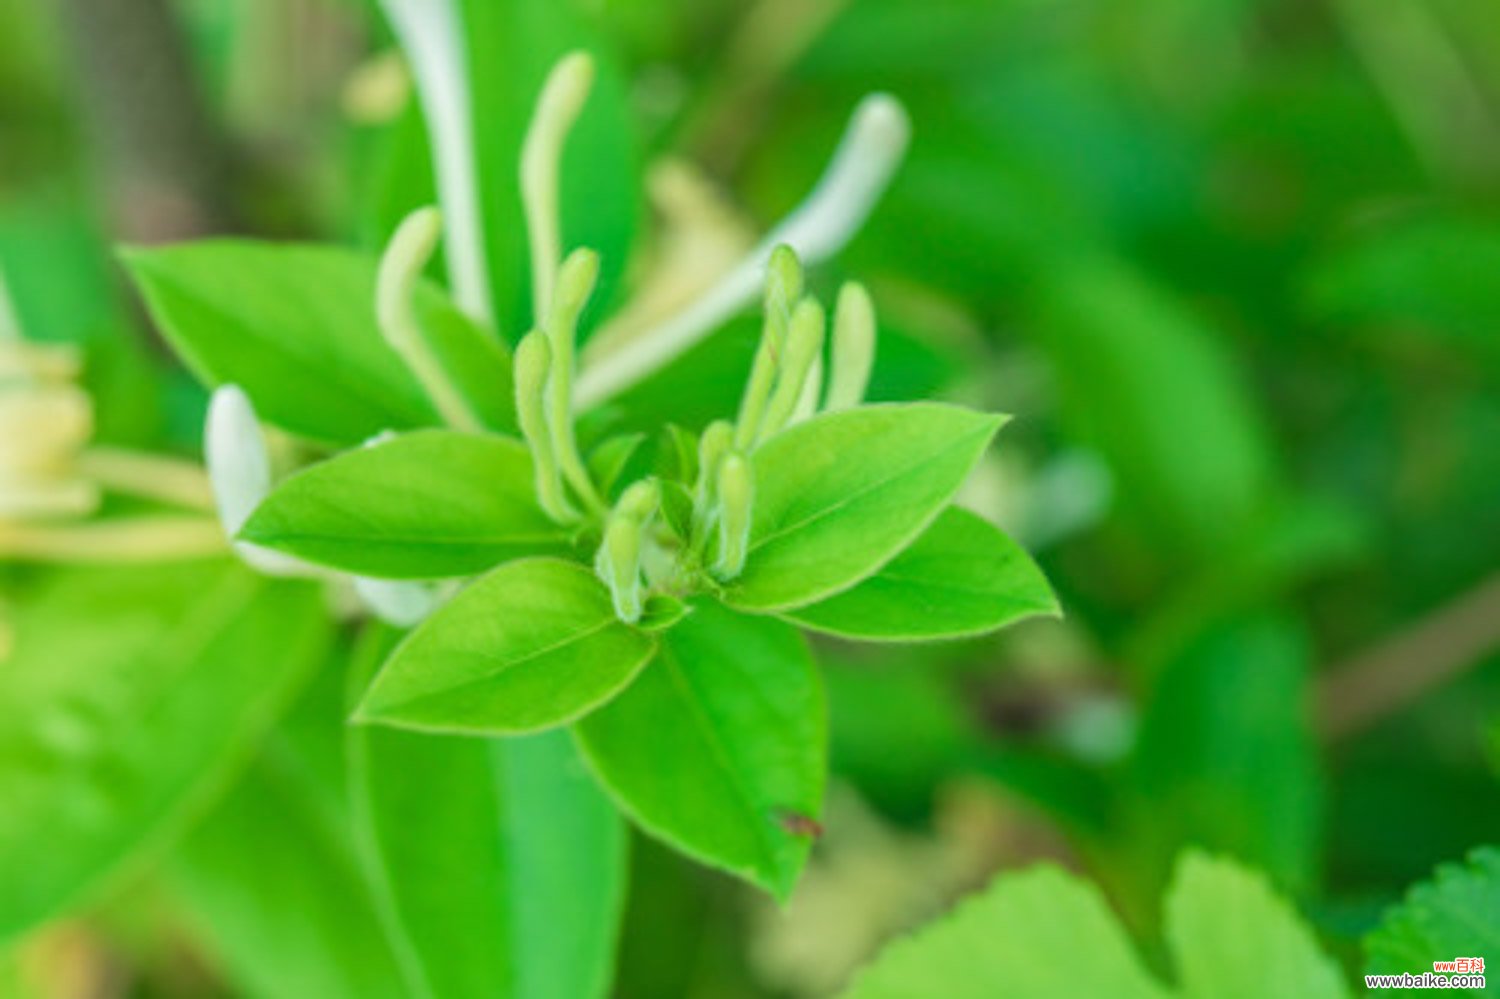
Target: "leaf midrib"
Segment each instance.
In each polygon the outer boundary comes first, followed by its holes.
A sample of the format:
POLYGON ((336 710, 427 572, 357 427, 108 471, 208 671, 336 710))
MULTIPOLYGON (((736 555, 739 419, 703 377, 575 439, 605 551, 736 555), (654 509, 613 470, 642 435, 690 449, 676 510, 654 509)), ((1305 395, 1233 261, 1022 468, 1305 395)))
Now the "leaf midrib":
MULTIPOLYGON (((173 278, 164 270, 153 267, 155 280, 163 287, 195 302, 208 313, 227 320, 227 325, 245 332, 247 337, 272 353, 291 360, 293 367, 318 369, 317 380, 332 384, 344 394, 357 399, 373 412, 393 415, 388 398, 371 387, 374 379, 390 387, 401 386, 406 403, 421 409, 431 407, 420 396, 420 388, 412 378, 408 386, 398 374, 392 379, 393 372, 368 363, 355 352, 337 352, 332 356, 318 356, 293 345, 301 342, 294 338, 292 342, 264 335, 255 324, 249 323, 192 288, 190 283, 173 278), (349 368, 369 377, 362 379, 351 377, 347 379, 342 374, 349 368), (340 361, 353 362, 346 367, 345 363, 327 363, 340 361)), ((194 348, 190 353, 202 357, 202 353, 194 348)))
POLYGON ((982 433, 971 433, 958 438, 935 452, 931 452, 880 479, 873 481, 846 495, 836 502, 820 509, 799 521, 781 527, 751 544, 749 551, 753 552, 788 535, 802 530, 808 526, 844 509, 875 491, 881 489, 923 467, 935 463, 954 451, 969 444, 974 437, 979 437, 982 433))
POLYGON ((668 668, 668 675, 688 704, 696 727, 700 729, 713 757, 726 776, 734 794, 745 808, 753 831, 752 838, 760 850, 765 869, 774 878, 777 873, 776 845, 769 837, 754 795, 746 783, 723 741, 697 690, 668 647, 663 647, 660 660, 668 668))
POLYGON ((615 624, 615 619, 611 616, 588 628, 574 633, 563 639, 527 653, 521 657, 504 659, 481 651, 465 650, 484 663, 501 663, 481 674, 442 688, 422 692, 412 697, 395 702, 387 707, 405 706, 410 707, 423 701, 451 695, 469 688, 493 682, 502 675, 592 637, 615 624))

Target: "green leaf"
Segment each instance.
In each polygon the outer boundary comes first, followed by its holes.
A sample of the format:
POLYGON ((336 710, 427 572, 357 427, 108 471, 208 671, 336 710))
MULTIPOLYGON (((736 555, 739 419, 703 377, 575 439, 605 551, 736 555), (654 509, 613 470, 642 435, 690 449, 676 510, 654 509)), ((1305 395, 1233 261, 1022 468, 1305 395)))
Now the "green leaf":
POLYGON ((1317 320, 1365 327, 1365 335, 1411 350, 1448 349, 1493 371, 1500 367, 1500 346, 1494 333, 1500 326, 1500 290, 1493 281, 1476 280, 1475 275, 1496 273, 1500 266, 1500 228, 1489 220, 1437 215, 1389 220, 1360 234, 1360 238, 1312 268, 1303 293, 1309 310, 1317 320))
POLYGON ((646 599, 642 616, 636 627, 646 632, 658 632, 666 630, 674 626, 693 609, 688 604, 674 596, 667 594, 653 594, 646 599))
POLYGON ((952 498, 1004 419, 940 403, 871 406, 818 417, 783 432, 755 451, 753 461, 756 491, 749 555, 744 574, 725 591, 725 602, 741 609, 764 612, 799 607, 836 594, 868 577, 921 534, 952 498))
POLYGON ((590 570, 576 563, 553 559, 527 559, 506 564, 480 579, 431 616, 396 649, 368 691, 359 710, 359 720, 424 730, 477 734, 514 734, 541 730, 572 721, 610 699, 627 686, 650 658, 655 645, 649 636, 617 620, 609 593, 590 570))
POLYGON ((1349 995, 1338 965, 1321 951, 1310 929, 1291 906, 1273 892, 1263 875, 1226 860, 1189 850, 1180 859, 1165 904, 1166 935, 1174 954, 1183 995, 1189 999, 1258 999, 1265 996, 1295 996, 1307 999, 1336 999, 1349 995))
MULTIPOLYGON (((215 240, 156 249, 128 251, 125 259, 157 324, 198 375, 208 384, 236 383, 249 394, 262 418, 295 433, 331 443, 354 444, 382 431, 438 425, 439 418, 414 377, 380 335, 373 312, 377 262, 372 258, 330 247, 267 244, 241 240, 215 240)), ((459 314, 436 287, 423 282, 417 292, 417 313, 436 355, 479 416, 492 430, 514 429, 509 357, 496 340, 459 314)))
POLYGON ((856 979, 845 999, 894 999, 930 995, 967 999, 1001 995, 1022 999, 1080 995, 1161 997, 1179 993, 1187 999, 1229 999, 1272 995, 1335 999, 1348 995, 1337 964, 1326 956, 1298 914, 1271 890, 1262 875, 1231 862, 1190 851, 1182 856, 1165 908, 1165 933, 1176 961, 1180 990, 1170 993, 1143 968, 1127 936, 1095 887, 1047 863, 999 878, 944 919, 887 948, 856 979))
POLYGON ((511 438, 431 430, 407 434, 364 448, 349 451, 288 477, 257 509, 241 531, 241 538, 321 564, 363 575, 385 578, 434 578, 470 575, 517 556, 566 550, 568 537, 536 506, 531 458, 525 446, 511 438))
POLYGON ((803 626, 845 638, 898 641, 964 637, 992 631, 1033 615, 1058 613, 1058 604, 1044 576, 1024 550, 981 516, 951 506, 908 548, 857 586, 826 600, 793 610, 783 616, 803 626))
POLYGON ((647 831, 691 856, 739 875, 785 899, 806 859, 811 840, 799 830, 799 818, 815 819, 820 812, 826 769, 826 719, 822 682, 797 630, 773 619, 741 616, 711 601, 704 601, 662 637, 660 653, 627 691, 574 728, 585 755, 621 807, 647 831))
POLYGON ((60 574, 16 607, 16 646, 0 672, 0 867, 0 941, 62 911, 140 852, 161 844, 219 791, 253 742, 263 734, 320 655, 328 634, 317 590, 302 584, 266 584, 237 566, 214 562, 60 574))
POLYGON ((695 503, 692 491, 681 483, 673 481, 661 482, 661 492, 660 513, 662 520, 677 537, 685 542, 693 537, 693 518, 695 503))
POLYGON ((608 438, 592 450, 587 459, 588 470, 603 494, 613 500, 631 483, 623 480, 622 475, 646 440, 644 432, 618 435, 608 438))
POLYGON ((387 928, 377 887, 361 865, 346 785, 343 750, 343 670, 328 668, 282 727, 273 735, 248 773, 183 842, 166 867, 167 883, 184 907, 190 923, 204 938, 236 984, 252 996, 409 997, 409 971, 401 956, 404 942, 387 928))
POLYGON ((366 727, 350 730, 353 767, 374 867, 418 960, 429 993, 435 996, 501 996, 513 999, 602 996, 607 993, 625 886, 625 829, 617 814, 584 769, 568 736, 561 732, 510 739, 457 738, 366 727))
MULTIPOLYGON (((1417 974, 1432 970, 1433 961, 1448 961, 1458 957, 1482 957, 1492 962, 1500 951, 1500 849, 1488 845, 1473 851, 1465 863, 1440 865, 1433 878, 1411 888, 1402 902, 1386 913, 1378 928, 1365 939, 1367 974, 1417 974)), ((1492 976, 1497 972, 1487 967, 1486 974, 1492 976)), ((1478 995, 1480 990, 1463 990, 1478 995)))
POLYGON ((1118 480, 1122 503, 1164 548, 1209 555, 1234 540, 1252 521, 1275 490, 1277 473, 1268 430, 1223 337, 1165 288, 1114 259, 1085 257, 1039 273, 1037 311, 1029 323, 1056 370, 1062 411, 1079 437, 1103 453, 1118 480))
POLYGON ((1063 996, 1108 996, 1120 999, 1164 999, 1169 994, 1146 972, 1097 888, 1051 865, 1040 865, 1022 872, 1004 875, 941 920, 888 947, 856 978, 845 999, 910 999, 917 996, 941 996, 945 999, 1056 999, 1063 996))
POLYGON ((1323 816, 1322 770, 1307 711, 1309 652, 1306 638, 1294 622, 1277 616, 1257 615, 1227 621, 1210 630, 1167 665, 1155 683, 1143 713, 1130 776, 1138 853, 1130 866, 1141 883, 1163 884, 1179 847, 1186 841, 1229 854, 1268 871, 1276 882, 1302 892, 1312 887, 1323 816))

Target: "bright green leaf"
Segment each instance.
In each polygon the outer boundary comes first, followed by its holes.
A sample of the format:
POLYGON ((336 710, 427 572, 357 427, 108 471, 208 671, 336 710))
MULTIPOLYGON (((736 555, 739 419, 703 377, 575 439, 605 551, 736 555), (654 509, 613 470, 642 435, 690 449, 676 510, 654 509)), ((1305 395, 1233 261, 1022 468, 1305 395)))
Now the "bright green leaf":
POLYGON ((1295 624, 1278 616, 1258 615, 1227 621, 1204 634, 1163 669, 1144 708, 1130 776, 1139 853, 1132 862, 1133 874, 1143 883, 1164 884, 1177 852, 1185 841, 1230 854, 1267 871, 1276 882, 1297 891, 1311 888, 1323 817, 1322 776, 1306 705, 1309 659, 1307 640, 1295 624))
POLYGON ((846 638, 899 641, 961 637, 991 631, 1033 615, 1058 613, 1057 602, 1044 576, 1024 550, 983 518, 964 510, 950 507, 907 549, 857 586, 826 600, 791 611, 784 616, 800 625, 846 638))
POLYGON ((870 406, 818 417, 779 434, 756 451, 753 462, 756 488, 749 557, 743 575, 726 590, 725 601, 744 610, 769 611, 795 608, 838 593, 868 577, 921 534, 954 495, 1004 419, 940 403, 870 406))
POLYGON ((1029 323, 1056 369, 1063 413, 1079 436, 1103 454, 1117 478, 1122 502, 1162 546, 1185 552, 1215 552, 1251 524, 1275 489, 1277 471, 1267 428, 1225 338, 1169 290, 1117 260, 1087 257, 1041 271, 1037 288, 1037 311, 1029 323))
MULTIPOLYGON (((385 430, 438 425, 439 419, 422 389, 378 331, 374 313, 375 259, 329 247, 216 240, 156 249, 130 251, 126 260, 158 325, 200 377, 209 384, 236 383, 248 393, 264 419, 301 435, 334 443, 353 444, 385 430)), ((509 358, 496 340, 459 314, 436 287, 423 283, 417 291, 417 312, 434 351, 475 411, 493 430, 513 429, 509 358)))
POLYGON ((1263 876, 1229 861, 1190 851, 1178 860, 1175 877, 1164 904, 1166 935, 1174 954, 1183 995, 1189 999, 1258 999, 1265 996, 1295 996, 1307 999, 1341 999, 1349 994, 1337 964, 1321 951, 1310 929, 1291 906, 1273 892, 1263 876))
POLYGON ((167 884, 185 908, 189 926, 200 933, 237 985, 254 996, 316 996, 330 999, 410 996, 409 972, 401 956, 405 944, 387 929, 376 887, 361 865, 346 787, 343 750, 343 670, 329 667, 268 743, 247 774, 183 842, 166 867, 167 884))
POLYGON ((622 474, 646 440, 646 435, 641 433, 619 435, 608 438, 592 450, 587 459, 588 470, 603 494, 611 499, 617 498, 619 493, 631 483, 622 479, 622 474))
POLYGON ((297 473, 279 485, 259 507, 242 530, 242 538, 346 571, 383 578, 434 578, 470 575, 517 556, 566 549, 567 538, 536 505, 531 458, 523 444, 509 438, 433 430, 412 433, 342 454, 297 473))
POLYGON ((367 692, 359 712, 361 720, 424 730, 479 734, 512 734, 535 731, 570 722, 608 700, 628 685, 649 659, 655 645, 649 636, 617 620, 609 593, 591 571, 576 563, 552 559, 526 559, 506 564, 477 581, 426 620, 393 653, 367 692))
POLYGON ((705 600, 663 637, 659 655, 626 692, 574 728, 587 758, 622 808, 648 831, 696 858, 740 875, 783 898, 791 891, 811 845, 798 820, 815 818, 820 812, 826 768, 826 720, 822 682, 796 629, 771 619, 746 617, 705 600))
MULTIPOLYGON (((1500 952, 1500 849, 1484 846, 1472 852, 1466 863, 1440 865, 1432 879, 1415 885, 1400 904, 1388 911, 1378 928, 1366 940, 1367 974, 1430 973, 1434 961, 1448 961, 1460 957, 1481 957, 1492 963, 1500 952)), ((1496 975, 1494 967, 1487 967, 1486 975, 1496 975)), ((1478 995, 1480 990, 1463 990, 1478 995)))
POLYGON ((844 999, 909 999, 920 996, 941 996, 945 999, 1055 999, 1065 996, 1108 996, 1114 999, 1164 999, 1168 994, 1145 970, 1097 888, 1051 865, 1040 865, 1026 871, 1005 875, 941 920, 888 947, 855 980, 844 999))
POLYGON ((560 731, 527 738, 477 739, 359 727, 350 732, 358 796, 372 847, 372 859, 433 996, 541 999, 564 996, 586 999, 607 993, 624 891, 626 838, 623 823, 584 769, 569 738, 560 731))
POLYGON ((61 574, 17 607, 15 648, 0 671, 0 867, 0 939, 8 938, 73 903, 137 852, 160 844, 220 789, 250 744, 264 732, 321 654, 326 638, 325 613, 315 590, 301 584, 267 584, 238 567, 220 563, 181 564, 61 574))

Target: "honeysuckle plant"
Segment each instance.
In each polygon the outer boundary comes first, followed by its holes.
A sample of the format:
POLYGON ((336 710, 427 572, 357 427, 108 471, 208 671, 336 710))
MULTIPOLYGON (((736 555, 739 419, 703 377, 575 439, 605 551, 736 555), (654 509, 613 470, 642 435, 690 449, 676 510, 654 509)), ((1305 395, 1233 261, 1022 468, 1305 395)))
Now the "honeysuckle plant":
MULTIPOLYGON (((865 398, 880 346, 875 302, 860 283, 844 283, 828 308, 808 287, 804 270, 830 257, 857 231, 898 163, 908 136, 904 110, 886 94, 863 101, 823 178, 802 205, 713 283, 636 329, 581 340, 632 307, 600 299, 601 271, 622 271, 593 247, 567 244, 565 145, 583 113, 599 67, 587 53, 567 53, 548 74, 516 152, 517 215, 530 247, 524 287, 497 287, 481 222, 472 123, 484 120, 462 84, 464 55, 446 5, 391 0, 386 6, 411 62, 433 144, 439 205, 417 207, 396 228, 379 260, 334 248, 221 241, 128 252, 128 263, 157 322, 190 365, 215 388, 206 440, 219 512, 241 558, 266 573, 353 581, 366 603, 405 633, 374 632, 366 647, 373 666, 350 706, 376 850, 430 980, 455 974, 420 928, 433 897, 410 889, 414 829, 487 787, 454 787, 454 775, 488 768, 459 745, 502 747, 511 776, 543 744, 554 774, 588 772, 615 807, 651 836, 786 898, 818 833, 827 764, 825 695, 805 632, 863 641, 921 641, 979 635, 1057 608, 1046 582, 1025 552, 985 519, 953 503, 1005 418, 935 401, 870 404, 865 398), (617 403, 694 350, 713 350, 712 334, 759 298, 762 330, 740 392, 712 422, 619 427, 617 403), (299 440, 303 466, 274 479, 259 423, 299 440), (393 772, 437 752, 458 754, 437 788, 412 777, 395 793, 393 772), (424 276, 440 247, 447 270, 446 289, 424 276), (498 302, 531 302, 524 325, 498 302)), ((535 812, 570 827, 604 820, 548 795, 535 812)))

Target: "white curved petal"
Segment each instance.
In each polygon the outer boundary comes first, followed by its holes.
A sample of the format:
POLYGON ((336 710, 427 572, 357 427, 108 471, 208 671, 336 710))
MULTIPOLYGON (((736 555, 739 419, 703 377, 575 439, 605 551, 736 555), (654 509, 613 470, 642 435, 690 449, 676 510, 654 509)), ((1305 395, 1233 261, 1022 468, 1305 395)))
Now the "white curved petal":
POLYGON ((722 279, 669 320, 581 373, 576 385, 576 404, 582 409, 604 401, 662 367, 694 345, 755 298, 763 284, 766 265, 774 248, 784 243, 791 246, 808 267, 839 251, 867 219, 905 153, 910 133, 909 119, 902 105, 891 95, 873 94, 860 102, 830 163, 810 195, 722 279))
POLYGON ((386 623, 403 628, 413 627, 427 617, 441 601, 441 593, 434 588, 418 583, 361 577, 354 577, 353 581, 355 592, 372 613, 386 623))
POLYGON ((432 144, 436 182, 446 224, 446 252, 451 290, 460 307, 477 319, 488 320, 491 314, 479 205, 471 97, 468 85, 468 62, 456 0, 382 0, 382 7, 410 63, 432 144))
POLYGON ((205 433, 205 456, 216 509, 227 536, 233 539, 271 489, 270 461, 255 411, 247 395, 237 385, 224 385, 215 390, 209 403, 205 433))
POLYGON ((224 385, 214 391, 209 404, 205 430, 205 459, 219 520, 236 553, 247 565, 267 575, 289 577, 323 576, 320 570, 296 558, 256 545, 234 540, 246 521, 269 493, 271 486, 270 460, 254 408, 247 395, 237 385, 224 385))

